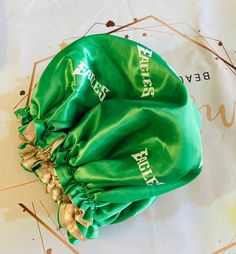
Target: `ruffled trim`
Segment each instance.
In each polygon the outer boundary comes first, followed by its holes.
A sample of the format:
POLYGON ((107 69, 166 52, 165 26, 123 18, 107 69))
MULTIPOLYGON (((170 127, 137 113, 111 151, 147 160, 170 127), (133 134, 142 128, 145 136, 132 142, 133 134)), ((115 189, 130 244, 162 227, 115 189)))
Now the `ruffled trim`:
POLYGON ((46 186, 46 191, 52 195, 52 199, 57 203, 58 207, 58 219, 60 226, 66 228, 70 235, 80 240, 84 240, 86 235, 82 233, 82 231, 86 232, 88 227, 92 225, 92 221, 88 221, 83 218, 85 212, 82 208, 78 208, 73 202, 72 198, 68 195, 65 194, 59 180, 55 170, 55 164, 51 161, 50 156, 53 151, 64 141, 64 135, 58 139, 51 145, 47 149, 42 149, 35 146, 36 133, 34 123, 30 122, 23 130, 19 135, 20 142, 19 149, 19 153, 22 159, 21 164, 23 168, 27 170, 35 173, 39 178, 46 186), (80 230, 81 226, 83 230, 80 230))
POLYGON ((25 125, 29 123, 32 119, 32 117, 30 113, 30 107, 28 106, 24 107, 26 108, 22 108, 15 111, 14 113, 19 120, 20 120, 23 125, 25 125))

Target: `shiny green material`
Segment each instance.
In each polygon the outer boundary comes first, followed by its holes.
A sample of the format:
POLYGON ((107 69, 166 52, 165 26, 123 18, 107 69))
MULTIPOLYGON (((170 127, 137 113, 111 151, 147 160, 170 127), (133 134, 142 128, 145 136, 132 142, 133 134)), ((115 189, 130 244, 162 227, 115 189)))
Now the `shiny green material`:
MULTIPOLYGON (((110 35, 95 35, 85 37, 74 42, 57 54, 44 71, 35 89, 29 106, 16 111, 16 115, 22 117, 22 126, 18 131, 23 134, 25 128, 32 120, 36 129, 36 137, 35 146, 44 150, 60 137, 64 135, 64 141, 51 153, 51 159, 55 165, 56 172, 65 194, 69 195, 75 205, 84 211, 83 218, 93 224, 87 228, 78 224, 80 230, 86 238, 93 238, 98 236, 98 227, 123 221, 134 215, 152 204, 158 196, 184 185, 194 179, 201 172, 201 149, 200 132, 201 120, 200 115, 188 94, 184 85, 175 73, 161 57, 146 47, 133 41, 110 35)), ((76 239, 68 233, 70 241, 74 243, 76 239)))

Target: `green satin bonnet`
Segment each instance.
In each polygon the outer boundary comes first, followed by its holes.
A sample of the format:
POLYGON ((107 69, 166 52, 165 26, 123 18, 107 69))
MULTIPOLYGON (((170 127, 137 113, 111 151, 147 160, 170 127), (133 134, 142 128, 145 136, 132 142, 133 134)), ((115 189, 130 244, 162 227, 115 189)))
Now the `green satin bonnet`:
POLYGON ((99 237, 99 227, 124 221, 150 206, 160 195, 173 190, 190 182, 199 174, 202 168, 202 153, 200 132, 201 124, 200 114, 189 95, 184 84, 170 66, 157 54, 147 47, 134 41, 112 35, 98 34, 79 39, 62 50, 52 59, 35 86, 29 105, 15 111, 15 115, 19 118, 21 125, 18 129, 20 140, 19 151, 21 158, 21 165, 26 171, 34 172, 45 185, 47 190, 52 196, 58 207, 58 224, 67 229, 69 242, 75 243, 81 240, 99 237))

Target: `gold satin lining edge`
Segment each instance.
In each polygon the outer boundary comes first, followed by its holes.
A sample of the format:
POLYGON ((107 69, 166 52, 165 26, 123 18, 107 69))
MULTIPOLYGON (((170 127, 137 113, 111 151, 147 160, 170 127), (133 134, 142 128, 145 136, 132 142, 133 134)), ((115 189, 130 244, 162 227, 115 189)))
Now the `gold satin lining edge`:
POLYGON ((79 240, 84 240, 86 239, 82 233, 79 229, 76 223, 77 222, 85 227, 89 227, 92 223, 83 219, 84 211, 83 209, 76 207, 69 195, 64 194, 62 187, 58 179, 55 169, 54 170, 55 165, 50 159, 50 153, 63 141, 64 137, 61 137, 52 144, 51 146, 44 150, 34 146, 36 135, 36 131, 33 122, 30 122, 25 130, 23 135, 19 134, 20 146, 24 146, 22 150, 21 149, 19 153, 22 159, 21 163, 24 167, 28 169, 32 169, 37 163, 41 163, 41 167, 36 170, 36 174, 45 185, 46 183, 46 192, 52 194, 52 198, 57 204, 59 208, 59 221, 62 226, 67 229, 69 233, 79 240))

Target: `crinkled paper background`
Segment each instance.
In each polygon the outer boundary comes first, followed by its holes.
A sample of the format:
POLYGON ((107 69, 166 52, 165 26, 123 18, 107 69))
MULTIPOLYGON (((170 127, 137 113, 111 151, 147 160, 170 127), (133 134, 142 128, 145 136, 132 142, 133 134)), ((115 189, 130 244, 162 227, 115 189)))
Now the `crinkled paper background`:
POLYGON ((208 254, 223 248, 219 253, 230 254, 236 253, 236 196, 236 118, 236 67, 236 37, 235 33, 236 21, 236 0, 155 0, 138 1, 130 0, 88 0, 68 1, 58 0, 43 1, 29 0, 0 0, 0 160, 1 164, 0 191, 0 253, 21 254, 43 253, 52 254, 73 253, 69 249, 42 226, 38 226, 36 220, 21 208, 18 203, 22 203, 32 210, 56 232, 65 236, 65 231, 58 231, 56 221, 56 208, 49 194, 45 194, 45 186, 36 180, 35 176, 22 170, 19 165, 17 128, 18 124, 13 114, 14 108, 25 106, 30 83, 34 84, 54 54, 74 40, 86 34, 103 33, 147 16, 152 15, 164 21, 173 28, 206 46, 204 49, 152 18, 143 21, 124 28, 114 34, 141 42, 151 48, 163 57, 182 78, 202 115, 203 121, 202 133, 204 164, 203 172, 197 179, 188 185, 161 197, 153 206, 129 221, 103 228, 99 239, 83 242, 75 248, 82 254, 104 253, 123 254, 133 253, 138 254, 208 254))

